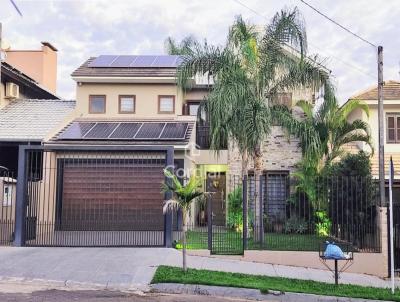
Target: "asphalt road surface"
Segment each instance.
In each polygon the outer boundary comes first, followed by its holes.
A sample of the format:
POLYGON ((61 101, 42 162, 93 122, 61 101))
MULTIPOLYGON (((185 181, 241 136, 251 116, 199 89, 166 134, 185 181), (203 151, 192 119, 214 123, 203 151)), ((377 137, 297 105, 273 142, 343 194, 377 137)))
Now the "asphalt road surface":
POLYGON ((86 302, 164 302, 188 302, 192 301, 201 302, 208 301, 217 302, 240 301, 247 301, 243 300, 224 298, 220 298, 208 296, 175 295, 159 294, 146 294, 145 296, 125 293, 106 291, 75 291, 53 290, 46 290, 42 291, 37 291, 25 293, 0 293, 0 302, 69 302, 73 301, 86 302))

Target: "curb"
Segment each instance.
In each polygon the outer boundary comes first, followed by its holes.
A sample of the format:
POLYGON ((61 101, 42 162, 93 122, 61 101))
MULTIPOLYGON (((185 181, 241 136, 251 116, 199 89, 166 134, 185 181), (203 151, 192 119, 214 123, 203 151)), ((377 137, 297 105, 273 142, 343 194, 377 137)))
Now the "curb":
POLYGON ((258 301, 281 302, 368 302, 386 302, 381 300, 368 300, 364 299, 343 297, 327 296, 323 296, 311 294, 296 293, 275 291, 271 291, 267 294, 263 294, 257 289, 252 289, 214 286, 185 284, 167 283, 151 284, 151 291, 156 293, 179 294, 214 296, 258 301))

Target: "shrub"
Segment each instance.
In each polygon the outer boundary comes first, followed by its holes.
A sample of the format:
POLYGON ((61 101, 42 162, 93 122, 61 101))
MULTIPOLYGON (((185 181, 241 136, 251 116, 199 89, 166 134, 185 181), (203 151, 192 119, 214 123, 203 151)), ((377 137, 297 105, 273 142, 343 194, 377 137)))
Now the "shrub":
POLYGON ((308 223, 302 218, 294 217, 290 217, 285 223, 284 228, 284 232, 287 233, 291 233, 304 234, 308 229, 308 223))
POLYGON ((230 193, 229 193, 227 197, 228 201, 228 208, 227 223, 228 227, 238 230, 242 230, 243 228, 243 205, 242 192, 242 188, 243 187, 239 186, 230 193))

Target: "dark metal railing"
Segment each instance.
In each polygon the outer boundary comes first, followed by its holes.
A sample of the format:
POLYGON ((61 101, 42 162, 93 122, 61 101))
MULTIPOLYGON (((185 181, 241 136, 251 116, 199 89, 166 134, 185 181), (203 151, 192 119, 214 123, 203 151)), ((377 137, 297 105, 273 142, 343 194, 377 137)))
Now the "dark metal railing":
POLYGON ((0 173, 0 203, 1 201, 0 210, 0 245, 12 245, 14 239, 15 223, 15 213, 16 191, 16 186, 17 182, 15 178, 13 173, 1 168, 0 173))

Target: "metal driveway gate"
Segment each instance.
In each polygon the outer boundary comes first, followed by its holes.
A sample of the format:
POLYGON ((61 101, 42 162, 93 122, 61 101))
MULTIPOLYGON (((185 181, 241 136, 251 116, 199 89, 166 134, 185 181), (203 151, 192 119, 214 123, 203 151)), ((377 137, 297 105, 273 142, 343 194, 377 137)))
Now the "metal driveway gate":
POLYGON ((162 210, 164 195, 161 191, 161 184, 164 180, 163 169, 167 166, 167 162, 173 162, 173 149, 153 147, 85 148, 81 147, 44 149, 43 147, 31 149, 25 147, 20 150, 21 175, 18 180, 17 222, 16 243, 29 246, 171 246, 171 214, 164 215, 162 210))

